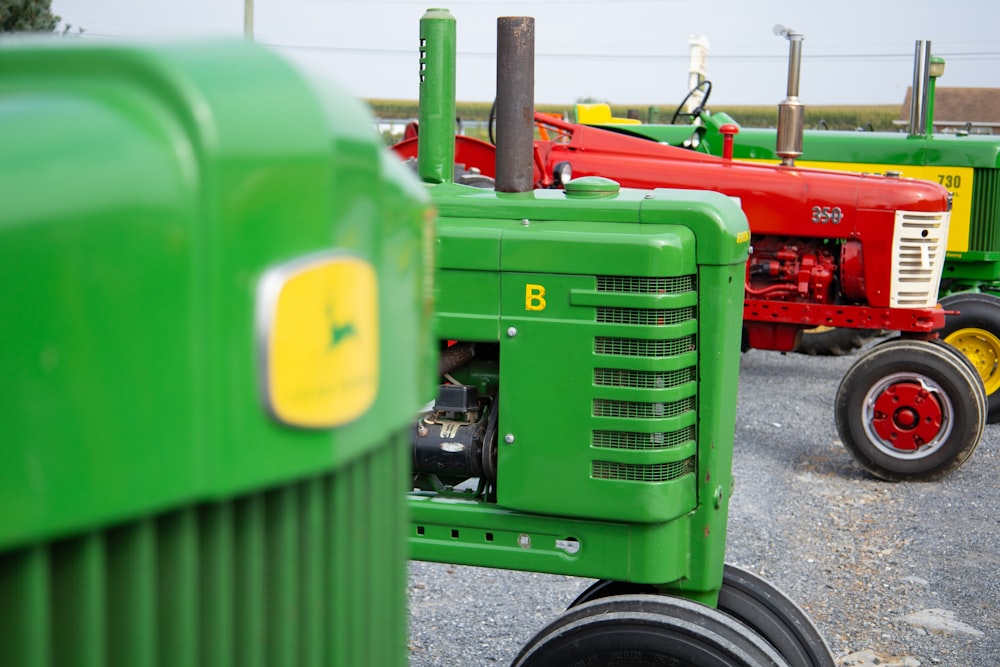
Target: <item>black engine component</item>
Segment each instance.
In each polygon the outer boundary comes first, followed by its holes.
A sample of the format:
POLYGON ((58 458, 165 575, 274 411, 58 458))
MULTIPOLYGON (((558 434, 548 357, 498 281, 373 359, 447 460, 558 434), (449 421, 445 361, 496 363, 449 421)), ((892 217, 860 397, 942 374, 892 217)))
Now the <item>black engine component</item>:
POLYGON ((495 454, 496 424, 494 402, 489 398, 479 398, 477 387, 461 385, 448 384, 441 386, 432 411, 422 416, 415 425, 413 439, 413 473, 418 474, 429 474, 445 479, 458 479, 479 478, 492 482, 496 480, 495 454))

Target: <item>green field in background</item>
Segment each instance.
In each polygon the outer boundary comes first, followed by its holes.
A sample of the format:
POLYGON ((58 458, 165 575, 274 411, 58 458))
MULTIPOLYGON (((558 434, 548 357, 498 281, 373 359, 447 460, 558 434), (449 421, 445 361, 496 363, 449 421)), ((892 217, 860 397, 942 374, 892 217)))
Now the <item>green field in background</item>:
MULTIPOLYGON (((812 106, 806 105, 805 122, 807 129, 815 128, 825 122, 827 129, 849 129, 896 130, 893 121, 899 118, 900 105, 864 105, 812 106)), ((775 127, 777 120, 777 104, 764 106, 724 106, 712 108, 712 112, 726 112, 744 127, 775 127)), ((642 122, 656 122, 669 123, 676 108, 672 105, 627 105, 611 104, 612 115, 626 117, 631 109, 642 122)), ((415 100, 369 99, 368 103, 378 118, 391 119, 417 118, 418 106, 415 100)), ((484 121, 488 119, 491 104, 487 102, 457 102, 457 117, 464 121, 484 121)), ((574 105, 537 104, 537 110, 550 113, 561 113, 572 117, 574 105)))

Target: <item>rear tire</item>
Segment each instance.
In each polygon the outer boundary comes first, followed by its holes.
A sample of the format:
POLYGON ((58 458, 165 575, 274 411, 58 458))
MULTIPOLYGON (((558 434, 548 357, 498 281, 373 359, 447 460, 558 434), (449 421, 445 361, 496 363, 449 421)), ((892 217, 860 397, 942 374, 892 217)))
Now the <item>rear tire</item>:
POLYGON ((969 458, 981 439, 986 420, 986 407, 982 388, 967 364, 952 351, 932 342, 894 338, 878 345, 861 357, 846 373, 837 391, 835 413, 838 431, 845 446, 865 469, 877 477, 890 481, 925 481, 943 478, 959 467, 969 458))
POLYGON ((950 295, 940 300, 941 305, 947 310, 957 310, 960 314, 946 316, 945 325, 939 332, 943 340, 957 349, 969 359, 983 382, 988 399, 988 410, 987 423, 1000 423, 1000 298, 982 293, 967 292, 950 295))
POLYGON ((852 354, 873 340, 885 336, 888 332, 877 330, 854 329, 835 327, 818 327, 801 331, 799 342, 794 351, 798 353, 814 356, 844 356, 852 354))
POLYGON ((736 619, 719 611, 689 600, 661 595, 623 595, 601 598, 570 608, 531 639, 512 663, 512 667, 553 667, 579 665, 598 667, 641 667, 665 664, 680 667, 757 667, 769 665, 783 667, 788 665, 770 644, 736 619))

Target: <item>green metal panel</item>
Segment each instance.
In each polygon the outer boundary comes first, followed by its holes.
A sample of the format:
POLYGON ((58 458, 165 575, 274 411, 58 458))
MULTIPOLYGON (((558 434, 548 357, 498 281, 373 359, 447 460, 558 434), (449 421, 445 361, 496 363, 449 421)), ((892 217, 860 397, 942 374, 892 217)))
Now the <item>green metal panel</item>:
POLYGON ((439 296, 437 302, 439 306, 435 319, 439 337, 466 340, 497 340, 499 336, 499 305, 500 283, 499 274, 495 272, 450 270, 442 269, 437 273, 436 286, 439 296))
POLYGON ((0 456, 0 665, 106 665, 405 664, 405 506, 408 430, 413 415, 432 395, 436 357, 432 344, 433 218, 425 188, 382 146, 366 109, 335 86, 324 87, 261 46, 239 41, 141 47, 62 40, 0 46, 0 278, 9 286, 0 297, 0 372, 12 389, 0 407, 5 439, 0 456), (322 401, 325 424, 297 422, 276 403, 275 331, 287 315, 325 322, 317 333, 329 352, 342 336, 366 337, 375 359, 357 367, 375 393, 355 412, 339 411, 353 396, 346 379, 315 372, 318 388, 337 399, 322 401), (321 288, 292 292, 295 280, 321 275, 321 288), (276 300, 270 312, 267 289, 276 284, 298 310, 276 300), (379 324, 359 333, 360 320, 335 321, 344 312, 379 324), (346 278, 368 276, 372 289, 346 278), (319 273, 330 266, 355 271, 319 273))
POLYGON ((504 508, 469 502, 463 503, 453 498, 440 499, 413 494, 410 500, 412 534, 410 539, 411 555, 416 559, 585 577, 658 584, 679 582, 689 574, 690 566, 685 557, 689 543, 689 521, 648 524, 633 524, 562 518, 513 512, 504 508), (574 539, 582 546, 574 554, 559 546, 559 540, 574 539))
POLYGON ((504 277, 502 330, 517 329, 501 341, 501 434, 512 434, 515 442, 502 444, 499 453, 498 503, 515 509, 567 516, 639 522, 668 521, 686 513, 695 506, 694 441, 670 442, 696 422, 696 282, 693 275, 676 276, 676 293, 649 294, 669 281, 632 279, 645 292, 624 307, 614 293, 606 294, 594 283, 605 277, 602 264, 593 256, 590 268, 602 275, 574 276, 505 273, 504 277), (607 340, 640 340, 661 348, 636 368, 605 348, 607 340), (526 311, 525 285, 544 286, 545 310, 526 311), (639 444, 623 447, 618 440, 633 435, 639 444), (602 433, 619 436, 614 443, 601 438, 602 433), (587 298, 600 304, 586 306, 587 298))
POLYGON ((648 274, 669 265, 674 272, 694 272, 694 255, 683 250, 694 241, 684 229, 672 234, 657 234, 657 229, 646 229, 637 221, 626 224, 609 225, 605 222, 572 220, 534 222, 510 230, 504 237, 502 267, 504 271, 543 271, 554 273, 585 274, 593 273, 595 265, 601 266, 604 273, 611 275, 648 274))

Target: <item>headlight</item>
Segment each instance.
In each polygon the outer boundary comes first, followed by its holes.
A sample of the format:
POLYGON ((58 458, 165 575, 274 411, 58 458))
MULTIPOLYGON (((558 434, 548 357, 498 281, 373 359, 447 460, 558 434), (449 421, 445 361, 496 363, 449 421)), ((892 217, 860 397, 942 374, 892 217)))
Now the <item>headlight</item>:
POLYGON ((684 148, 695 149, 699 148, 700 142, 700 136, 696 133, 685 140, 682 145, 684 148))
POLYGON ((559 186, 565 186, 572 178, 572 168, 570 162, 564 161, 556 164, 553 170, 553 175, 554 185, 559 186))

